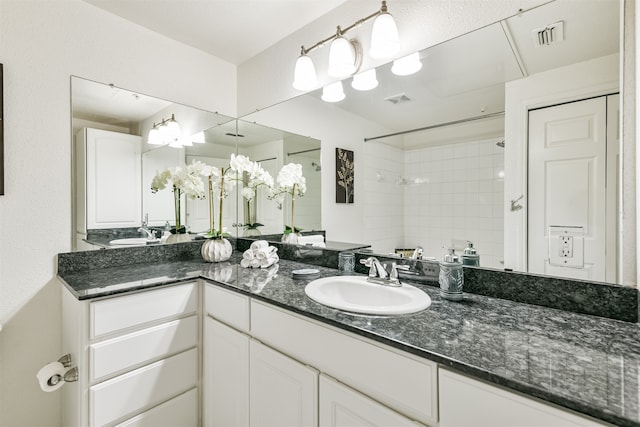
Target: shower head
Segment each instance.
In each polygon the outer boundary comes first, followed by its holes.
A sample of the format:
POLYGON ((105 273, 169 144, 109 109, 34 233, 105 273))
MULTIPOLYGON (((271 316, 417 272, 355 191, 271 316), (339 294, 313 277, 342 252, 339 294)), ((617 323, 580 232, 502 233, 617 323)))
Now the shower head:
POLYGON ((505 146, 505 141, 503 140, 501 141, 496 143, 496 145, 502 148, 506 147, 505 146))
POLYGON ((316 168, 315 169, 316 172, 321 171, 321 166, 318 164, 314 162, 313 163, 312 161, 311 166, 316 168))

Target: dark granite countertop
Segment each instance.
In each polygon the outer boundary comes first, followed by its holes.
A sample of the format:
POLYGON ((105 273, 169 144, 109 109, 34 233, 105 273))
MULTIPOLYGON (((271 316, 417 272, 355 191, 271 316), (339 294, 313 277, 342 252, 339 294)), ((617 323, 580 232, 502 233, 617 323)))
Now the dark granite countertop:
MULTIPOLYGON (((293 279, 290 271, 309 266, 298 262, 283 260, 272 269, 260 270, 245 269, 237 265, 239 253, 228 262, 213 264, 195 260, 126 266, 60 273, 59 277, 73 294, 81 300, 180 282, 200 277, 292 311, 428 359, 470 375, 576 411, 616 425, 640 427, 640 325, 466 293, 462 303, 442 300, 436 287, 414 284, 429 294, 433 301, 430 308, 415 314, 390 317, 355 315, 321 305, 308 298, 303 291, 308 280, 293 279)), ((315 266, 322 276, 336 275, 336 269, 315 266)))

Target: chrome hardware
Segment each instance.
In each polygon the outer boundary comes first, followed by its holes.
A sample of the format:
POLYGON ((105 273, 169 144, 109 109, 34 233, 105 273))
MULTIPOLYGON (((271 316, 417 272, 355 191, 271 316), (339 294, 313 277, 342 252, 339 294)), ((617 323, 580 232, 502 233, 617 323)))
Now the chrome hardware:
POLYGON ((524 195, 521 195, 520 197, 514 200, 511 200, 511 205, 510 209, 512 212, 517 211, 522 209, 524 207, 520 204, 517 203, 524 198, 524 195))
POLYGON ((65 367, 70 367, 72 362, 71 355, 69 354, 65 354, 58 359, 58 362, 62 364, 64 368, 65 367))
POLYGON ((375 257, 368 257, 370 258, 360 260, 360 263, 370 268, 367 280, 368 282, 387 286, 398 287, 402 286, 398 277, 398 270, 408 270, 410 266, 401 265, 397 265, 394 261, 391 265, 391 273, 389 274, 383 264, 375 257))

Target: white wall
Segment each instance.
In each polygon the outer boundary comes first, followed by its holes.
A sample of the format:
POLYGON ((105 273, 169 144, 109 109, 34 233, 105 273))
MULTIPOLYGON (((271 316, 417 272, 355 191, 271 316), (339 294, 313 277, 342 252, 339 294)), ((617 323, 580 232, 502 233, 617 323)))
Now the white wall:
POLYGON ((322 167, 321 182, 321 219, 323 229, 327 230, 327 240, 356 243, 369 242, 370 237, 365 235, 364 220, 364 165, 366 161, 363 152, 364 138, 372 135, 388 133, 389 130, 310 96, 303 96, 250 115, 246 119, 263 125, 314 138, 321 141, 321 163, 322 167), (355 174, 355 202, 351 204, 336 204, 335 199, 335 147, 354 151, 355 174))
POLYGON ((232 116, 236 116, 236 70, 235 66, 134 25, 79 0, 39 1, 30 0, 0 0, 0 60, 4 65, 5 147, 5 195, 0 198, 0 321, 4 325, 0 335, 0 424, 4 427, 56 426, 60 424, 60 393, 44 393, 39 390, 34 376, 41 366, 60 355, 61 304, 60 299, 61 285, 54 280, 57 253, 69 251, 71 247, 71 172, 70 75, 75 75, 232 116))

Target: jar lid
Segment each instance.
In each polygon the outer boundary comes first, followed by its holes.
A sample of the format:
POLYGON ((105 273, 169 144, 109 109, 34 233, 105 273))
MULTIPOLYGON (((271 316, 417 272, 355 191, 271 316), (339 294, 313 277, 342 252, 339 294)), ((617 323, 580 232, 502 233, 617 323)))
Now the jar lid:
POLYGON ((463 253, 466 254, 476 254, 477 252, 475 248, 473 247, 473 243, 469 241, 467 241, 468 245, 464 250, 463 253))

